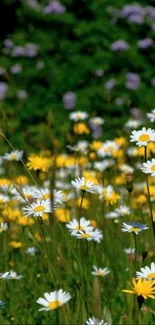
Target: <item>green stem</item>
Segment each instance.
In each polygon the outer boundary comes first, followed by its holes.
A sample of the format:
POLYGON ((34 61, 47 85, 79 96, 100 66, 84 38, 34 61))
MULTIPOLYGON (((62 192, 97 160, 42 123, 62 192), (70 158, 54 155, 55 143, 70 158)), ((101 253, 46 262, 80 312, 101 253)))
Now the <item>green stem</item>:
POLYGON ((82 206, 84 197, 85 191, 82 191, 82 195, 81 200, 79 211, 79 221, 80 221, 82 209, 82 206))
MULTIPOLYGON (((152 204, 150 192, 149 185, 148 176, 146 173, 146 184, 147 188, 148 200, 148 204, 149 206, 151 219, 153 232, 154 238, 155 240, 155 223, 153 219, 153 213, 152 204)), ((144 151, 144 157, 146 163, 147 160, 147 146, 143 147, 145 148, 144 151)))

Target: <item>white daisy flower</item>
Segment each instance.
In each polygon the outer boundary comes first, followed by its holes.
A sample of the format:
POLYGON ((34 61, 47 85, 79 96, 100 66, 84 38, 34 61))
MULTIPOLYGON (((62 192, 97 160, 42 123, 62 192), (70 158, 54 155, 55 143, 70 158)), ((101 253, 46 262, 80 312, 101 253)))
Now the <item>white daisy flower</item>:
POLYGON ((116 143, 116 142, 108 140, 109 141, 107 141, 104 143, 103 144, 99 150, 97 150, 97 152, 98 156, 103 158, 107 156, 109 157, 112 156, 115 151, 119 149, 119 147, 116 143))
POLYGON ((14 199, 15 199, 21 202, 22 203, 23 203, 28 200, 32 201, 35 197, 34 196, 35 190, 36 192, 36 187, 34 186, 24 186, 26 187, 21 187, 23 188, 19 190, 21 191, 16 191, 18 190, 14 187, 11 192, 12 192, 13 196, 14 194, 14 199))
POLYGON ((85 120, 88 116, 89 115, 85 112, 79 111, 71 113, 70 112, 69 119, 74 121, 76 121, 74 122, 85 120))
POLYGON ((110 219, 116 219, 120 217, 120 216, 116 211, 116 210, 113 211, 105 214, 105 218, 110 219))
POLYGON ((124 232, 135 233, 137 235, 143 230, 150 229, 144 224, 142 224, 134 222, 130 222, 126 223, 123 223, 122 229, 120 229, 124 232))
MULTIPOLYGON (((40 201, 42 200, 46 200, 51 198, 51 194, 49 189, 48 188, 44 189, 45 188, 39 188, 41 189, 36 189, 35 194, 34 192, 34 197, 40 200, 40 201)), ((61 190, 57 190, 55 188, 53 192, 54 204, 60 203, 61 204, 64 200, 65 198, 63 192, 61 190)))
POLYGON ((82 325, 111 325, 109 324, 104 322, 104 320, 100 320, 94 317, 90 318, 85 322, 86 323, 82 325))
POLYGON ((66 147, 72 151, 79 152, 81 152, 85 154, 87 153, 88 145, 89 145, 88 141, 79 141, 74 147, 70 145, 66 145, 68 146, 66 147))
POLYGON ((155 122, 155 110, 154 108, 151 112, 146 114, 150 121, 151 122, 155 122))
POLYGON ((154 279, 155 281, 155 263, 153 262, 152 262, 150 267, 146 266, 141 268, 140 271, 141 272, 136 272, 137 279, 138 278, 144 278, 148 280, 152 280, 154 279))
POLYGON ((48 213, 52 212, 51 203, 51 201, 49 199, 45 200, 41 200, 41 202, 38 198, 37 203, 33 203, 29 206, 24 207, 23 209, 25 216, 33 215, 35 217, 42 217, 43 213, 48 213))
POLYGON ((111 272, 110 271, 108 268, 97 268, 94 264, 93 269, 94 269, 91 273, 94 275, 98 276, 103 277, 107 274, 111 272))
POLYGON ((0 204, 3 203, 8 202, 9 201, 9 197, 6 195, 0 194, 0 204))
POLYGON ((38 310, 41 311, 49 311, 54 310, 60 307, 66 303, 71 299, 71 295, 70 294, 66 292, 61 289, 57 290, 59 291, 54 291, 49 293, 45 293, 44 295, 45 299, 43 298, 39 298, 37 301, 37 303, 43 305, 44 307, 38 310))
POLYGON ((121 171, 127 173, 133 173, 134 169, 134 168, 126 164, 124 164, 120 166, 119 169, 121 171))
POLYGON ((128 128, 135 128, 139 127, 142 123, 141 121, 137 120, 130 119, 125 123, 125 127, 128 128))
POLYGON ((155 176, 155 159, 150 160, 152 161, 148 161, 145 163, 143 163, 143 167, 141 168, 144 173, 149 174, 152 176, 155 176))
POLYGON ((96 186, 94 186, 94 183, 89 180, 85 179, 85 177, 80 178, 79 176, 76 180, 75 178, 75 181, 71 181, 72 186, 79 190, 88 192, 93 193, 97 192, 96 191, 96 186))
POLYGON ((21 275, 17 275, 17 273, 11 270, 9 273, 10 279, 14 279, 18 280, 24 277, 21 275))
POLYGON ((15 150, 17 151, 11 151, 10 153, 6 153, 3 157, 4 160, 13 161, 13 160, 18 161, 20 161, 22 159, 23 155, 23 151, 15 150))
POLYGON ((147 146, 148 142, 152 141, 153 143, 155 140, 155 131, 151 129, 152 128, 147 129, 144 127, 143 126, 142 130, 136 131, 134 130, 130 136, 131 140, 129 141, 133 142, 137 142, 136 143, 139 147, 142 146, 147 146))
POLYGON ((3 222, 1 222, 0 225, 0 233, 1 233, 7 230, 8 228, 8 224, 3 222))
POLYGON ((92 118, 89 120, 90 124, 97 125, 95 126, 100 126, 104 124, 104 119, 100 117, 96 117, 92 118))
POLYGON ((28 247, 25 251, 25 253, 29 255, 33 256, 39 251, 34 247, 28 247))
POLYGON ((8 272, 4 272, 6 273, 0 273, 0 281, 2 279, 6 280, 10 279, 10 273, 8 272))
POLYGON ((105 160, 97 162, 94 163, 94 168, 100 171, 101 172, 105 171, 106 169, 114 165, 115 163, 116 162, 112 159, 105 159, 105 160))
POLYGON ((102 241, 103 236, 102 232, 98 229, 94 229, 93 231, 86 231, 88 232, 82 231, 80 229, 80 231, 76 233, 74 232, 70 234, 73 236, 74 236, 79 239, 86 239, 88 241, 94 241, 100 243, 101 239, 102 241))
POLYGON ((129 255, 132 254, 136 253, 135 252, 135 248, 128 248, 124 249, 124 252, 129 255))
POLYGON ((83 216, 82 218, 80 218, 79 222, 75 219, 74 219, 68 223, 67 222, 66 226, 69 230, 70 231, 76 233, 81 230, 86 232, 88 231, 92 231, 93 229, 92 225, 91 227, 90 224, 90 220, 86 220, 83 216))
POLYGON ((118 208, 116 208, 115 212, 116 210, 116 214, 117 212, 119 216, 129 215, 130 213, 130 208, 124 205, 125 206, 121 206, 118 208))

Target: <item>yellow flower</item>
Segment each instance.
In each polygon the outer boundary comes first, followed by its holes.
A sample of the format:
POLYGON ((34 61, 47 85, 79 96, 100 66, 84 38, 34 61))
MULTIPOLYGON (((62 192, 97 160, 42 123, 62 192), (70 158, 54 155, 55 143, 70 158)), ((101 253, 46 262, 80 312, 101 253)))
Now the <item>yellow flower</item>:
POLYGON ((123 146, 127 144, 127 139, 123 137, 117 137, 119 138, 115 138, 114 140, 116 143, 117 144, 120 146, 123 146))
POLYGON ((90 132, 90 131, 86 124, 84 123, 76 123, 73 128, 74 133, 79 135, 84 134, 89 134, 90 132))
POLYGON ((16 184, 21 185, 26 185, 30 182, 29 181, 28 177, 21 175, 17 177, 16 177, 14 181, 15 181, 16 184))
POLYGON ((90 145, 90 149, 93 150, 97 151, 98 150, 102 147, 102 142, 100 141, 93 141, 90 145))
POLYGON ((0 186, 5 185, 10 186, 11 184, 11 180, 10 180, 6 178, 0 178, 0 186))
POLYGON ((34 235, 34 239, 35 238, 37 242, 41 242, 42 239, 39 233, 37 231, 34 235))
MULTIPOLYGON (((90 205, 89 200, 87 198, 83 198, 82 207, 84 209, 88 209, 90 205)), ((81 201, 81 197, 76 200, 76 204, 79 208, 81 201)), ((74 203, 71 205, 74 206, 74 203)))
POLYGON ((34 224, 34 219, 31 218, 21 217, 18 219, 18 224, 25 226, 27 225, 31 226, 30 225, 34 224))
POLYGON ((155 299, 155 295, 154 297, 155 291, 155 280, 152 280, 148 281, 147 279, 139 278, 137 281, 134 277, 132 280, 132 290, 121 290, 124 292, 132 294, 137 294, 135 295, 141 296, 145 299, 147 299, 149 297, 155 299))
POLYGON ((65 165, 67 157, 64 155, 59 155, 58 157, 57 155, 56 162, 56 166, 62 168, 60 167, 65 167, 65 165))
POLYGON ((114 192, 109 193, 111 194, 106 194, 105 197, 105 201, 106 205, 111 205, 116 204, 119 199, 120 199, 120 195, 117 193, 113 191, 114 192))
POLYGON ((31 171, 31 169, 36 171, 37 170, 42 170, 44 172, 48 171, 48 170, 52 163, 52 159, 51 158, 43 157, 35 155, 31 155, 33 156, 28 157, 28 161, 29 160, 27 164, 28 167, 31 171))
POLYGON ((97 226, 97 225, 96 221, 92 219, 91 221, 90 219, 90 225, 94 227, 95 229, 97 226))
POLYGON ((55 212, 56 217, 58 221, 65 223, 69 222, 71 219, 71 215, 70 210, 61 208, 59 210, 58 208, 55 212))
POLYGON ((92 161, 96 160, 96 153, 94 152, 90 152, 89 155, 90 160, 92 160, 92 161))
POLYGON ((15 241, 11 241, 9 244, 9 246, 11 246, 13 248, 17 249, 23 246, 24 245, 20 242, 15 241))

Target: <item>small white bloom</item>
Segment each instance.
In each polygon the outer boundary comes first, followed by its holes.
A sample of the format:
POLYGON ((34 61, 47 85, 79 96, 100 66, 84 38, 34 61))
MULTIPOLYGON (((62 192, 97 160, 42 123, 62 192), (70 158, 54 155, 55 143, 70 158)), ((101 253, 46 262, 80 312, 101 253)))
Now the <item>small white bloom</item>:
POLYGON ((140 272, 136 272, 137 279, 138 278, 144 278, 148 280, 152 280, 154 279, 155 281, 155 263, 153 262, 152 262, 150 267, 146 266, 143 269, 143 266, 140 270, 140 272))
POLYGON ((7 230, 8 228, 8 224, 3 222, 1 222, 0 225, 0 233, 1 233, 7 230))
POLYGON ((88 116, 89 115, 85 112, 79 111, 71 113, 70 112, 69 119, 74 121, 76 121, 74 122, 85 120, 88 116))
POLYGON ((115 210, 116 212, 116 214, 117 212, 119 216, 129 215, 130 214, 130 210, 129 207, 128 207, 124 205, 125 206, 121 206, 115 210))
POLYGON ((74 232, 74 234, 80 231, 81 230, 87 232, 88 230, 88 232, 93 230, 93 228, 94 227, 90 226, 90 220, 86 220, 83 216, 82 218, 80 218, 79 222, 75 219, 74 219, 68 223, 67 222, 66 227, 70 230, 68 231, 74 232))
POLYGON ((79 239, 86 239, 88 241, 94 241, 100 243, 101 239, 102 241, 103 236, 102 232, 98 229, 94 229, 93 231, 86 231, 88 232, 82 231, 80 229, 80 231, 76 233, 74 232, 71 233, 72 236, 74 236, 79 239))
POLYGON ((48 213, 52 212, 51 203, 51 201, 49 199, 45 200, 41 200, 41 202, 38 198, 37 203, 33 203, 29 206, 24 207, 23 209, 24 213, 26 216, 33 215, 35 217, 42 217, 43 213, 48 213))
POLYGON ((34 247, 28 247, 25 251, 25 253, 29 255, 34 256, 38 250, 34 247))
POLYGON ((130 135, 131 140, 129 141, 133 142, 137 142, 136 143, 139 147, 142 146, 147 146, 148 142, 152 141, 153 143, 155 140, 155 131, 149 128, 150 129, 146 129, 144 126, 142 129, 143 130, 135 131, 136 130, 132 131, 131 137, 130 135))
POLYGON ((15 150, 17 151, 11 151, 10 153, 6 153, 3 157, 4 160, 13 161, 13 160, 18 161, 20 161, 21 160, 23 155, 23 151, 15 150))
POLYGON ((151 122, 155 122, 155 110, 154 108, 151 112, 146 114, 150 121, 151 122))
POLYGON ((104 322, 104 320, 100 320, 94 317, 90 318, 85 322, 86 323, 82 325, 111 325, 109 324, 104 322))
POLYGON ((142 224, 134 222, 129 222, 127 223, 123 223, 122 229, 120 229, 124 232, 135 233, 137 235, 143 230, 145 230, 150 229, 144 224, 142 224))
POLYGON ((135 252, 135 248, 128 248, 124 249, 124 252, 129 255, 132 254, 136 253, 135 252))
POLYGON ((95 187, 92 181, 91 183, 91 181, 84 178, 85 177, 80 178, 80 177, 76 179, 74 180, 76 181, 71 181, 72 186, 79 190, 88 192, 93 193, 97 192, 96 191, 96 185, 95 187))
POLYGON ((150 160, 152 161, 148 161, 145 163, 143 163, 143 168, 141 168, 144 173, 149 174, 152 176, 155 176, 155 159, 150 160))
POLYGON ((104 123, 104 119, 100 117, 93 117, 95 118, 91 118, 89 121, 91 125, 92 124, 98 126, 105 124, 104 123))
POLYGON ((94 264, 93 269, 94 269, 91 273, 94 275, 98 276, 103 277, 107 274, 111 272, 110 271, 108 268, 97 268, 94 264))
POLYGON ((37 301, 37 303, 43 305, 44 307, 38 310, 41 311, 49 311, 54 310, 60 307, 66 303, 71 299, 71 295, 70 294, 66 292, 61 289, 57 290, 59 291, 54 291, 49 293, 45 293, 44 295, 45 299, 43 298, 39 298, 37 301))

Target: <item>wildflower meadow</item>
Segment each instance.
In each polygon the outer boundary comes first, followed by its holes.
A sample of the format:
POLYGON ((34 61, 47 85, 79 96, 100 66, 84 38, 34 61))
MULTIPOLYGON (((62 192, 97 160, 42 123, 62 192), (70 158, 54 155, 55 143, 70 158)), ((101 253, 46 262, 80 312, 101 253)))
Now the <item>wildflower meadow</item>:
POLYGON ((155 105, 155 79, 153 67, 154 56, 155 8, 152 1, 140 1, 127 3, 123 0, 109 2, 104 0, 74 2, 70 0, 59 1, 15 0, 6 0, 0 4, 3 24, 8 14, 11 27, 3 28, 0 33, 0 117, 0 308, 0 325, 155 325, 155 319, 155 105))

